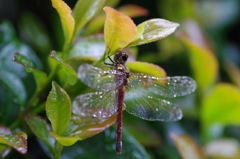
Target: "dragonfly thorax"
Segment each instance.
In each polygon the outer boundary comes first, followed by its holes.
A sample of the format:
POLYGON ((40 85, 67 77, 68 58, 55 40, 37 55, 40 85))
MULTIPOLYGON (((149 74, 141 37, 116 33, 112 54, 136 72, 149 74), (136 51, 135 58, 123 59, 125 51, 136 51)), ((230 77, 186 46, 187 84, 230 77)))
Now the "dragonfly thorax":
POLYGON ((128 58, 128 54, 123 52, 119 52, 117 53, 116 53, 114 57, 114 61, 118 64, 120 64, 124 65, 126 62, 128 58))

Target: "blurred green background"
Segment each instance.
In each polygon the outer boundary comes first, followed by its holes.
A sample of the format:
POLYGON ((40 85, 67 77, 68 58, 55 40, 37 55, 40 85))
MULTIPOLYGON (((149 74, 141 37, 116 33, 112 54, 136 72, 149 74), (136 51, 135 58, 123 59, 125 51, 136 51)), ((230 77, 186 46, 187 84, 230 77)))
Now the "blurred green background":
MULTIPOLYGON (((114 156, 108 155, 106 150, 110 143, 114 143, 114 126, 95 136, 87 139, 64 149, 62 158, 97 158, 91 153, 98 154, 98 158, 144 158, 132 153, 136 150, 127 144, 129 142, 144 147, 149 158, 178 159, 183 158, 194 159, 191 153, 200 158, 233 159, 240 159, 240 116, 240 42, 240 1, 236 0, 158 0, 147 1, 131 0, 121 0, 115 8, 129 4, 135 4, 148 10, 148 15, 133 18, 134 22, 138 24, 151 18, 160 18, 181 24, 173 34, 156 42, 143 45, 136 48, 138 53, 137 60, 157 64, 165 70, 168 76, 189 76, 196 80, 198 85, 197 91, 188 96, 169 100, 179 105, 184 115, 182 120, 175 122, 154 122, 144 121, 124 112, 123 155, 114 156)), ((7 127, 15 120, 18 113, 35 90, 35 83, 31 74, 26 72, 24 68, 11 60, 16 51, 30 58, 38 69, 48 72, 49 68, 47 58, 51 50, 61 50, 64 40, 60 22, 57 14, 51 4, 51 0, 0 0, 0 72, 6 69, 14 74, 7 76, 14 80, 4 83, 0 73, 0 124, 7 127), (18 91, 13 91, 16 87, 18 91)), ((43 144, 31 134, 28 140, 28 154, 24 156, 19 154, 13 150, 7 158, 50 158, 43 144)), ((74 7, 76 0, 64 0, 70 7, 74 7)), ((45 101, 49 90, 43 93, 39 100, 45 101)), ((20 130, 31 133, 26 126, 22 126, 20 130)), ((46 116, 44 111, 40 111, 42 116, 46 116)))

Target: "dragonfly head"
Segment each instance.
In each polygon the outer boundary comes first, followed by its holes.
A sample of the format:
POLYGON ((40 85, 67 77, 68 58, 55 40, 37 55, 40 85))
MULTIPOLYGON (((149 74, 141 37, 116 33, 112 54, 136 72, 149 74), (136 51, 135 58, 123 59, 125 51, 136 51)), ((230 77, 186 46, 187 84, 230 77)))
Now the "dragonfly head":
POLYGON ((128 54, 123 52, 117 52, 114 57, 114 61, 119 64, 125 64, 125 62, 126 62, 128 58, 128 54))

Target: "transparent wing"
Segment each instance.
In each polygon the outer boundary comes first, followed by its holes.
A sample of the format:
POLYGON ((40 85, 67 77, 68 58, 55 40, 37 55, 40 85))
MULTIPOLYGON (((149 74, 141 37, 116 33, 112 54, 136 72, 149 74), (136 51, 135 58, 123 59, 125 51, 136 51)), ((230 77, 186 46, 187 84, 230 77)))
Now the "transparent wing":
POLYGON ((78 69, 78 78, 84 83, 88 86, 97 90, 104 91, 110 90, 115 88, 114 74, 117 72, 113 70, 105 70, 92 66, 94 65, 86 64, 82 64, 78 69))
POLYGON ((147 74, 136 73, 132 73, 129 79, 128 85, 132 87, 138 88, 139 87, 144 87, 149 93, 153 93, 161 96, 170 98, 179 96, 183 96, 191 93, 195 91, 197 86, 195 81, 191 78, 186 76, 163 77, 146 75, 147 74))
POLYGON ((115 90, 109 90, 111 91, 101 92, 95 92, 81 95, 76 97, 74 101, 73 100, 72 112, 81 116, 87 117, 91 117, 104 118, 111 116, 117 111, 117 106, 116 101, 115 90))
POLYGON ((146 93, 148 93, 144 87, 138 87, 138 89, 134 88, 130 89, 127 89, 124 102, 126 105, 126 111, 138 117, 146 120, 155 121, 176 121, 181 119, 182 117, 182 112, 180 108, 178 108, 178 106, 173 104, 168 101, 158 98, 151 96, 146 93))

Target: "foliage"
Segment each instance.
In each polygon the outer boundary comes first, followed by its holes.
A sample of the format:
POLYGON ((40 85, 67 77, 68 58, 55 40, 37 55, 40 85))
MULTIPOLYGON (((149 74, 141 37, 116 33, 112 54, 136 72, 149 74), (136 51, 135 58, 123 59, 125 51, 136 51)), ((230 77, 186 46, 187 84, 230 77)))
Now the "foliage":
MULTIPOLYGON (((119 2, 118 0, 78 0, 73 10, 62 0, 51 0, 52 7, 56 10, 59 17, 51 16, 52 28, 56 33, 56 38, 34 14, 27 12, 23 13, 18 24, 18 33, 14 28, 12 23, 3 20, 0 25, 0 144, 0 158, 24 158, 26 153, 30 158, 35 154, 31 150, 32 146, 35 150, 40 147, 44 153, 44 157, 53 158, 155 158, 196 158, 203 159, 208 157, 215 158, 240 158, 239 134, 239 122, 238 114, 240 107, 240 95, 239 82, 240 72, 235 59, 230 57, 225 60, 226 53, 219 48, 223 42, 219 38, 222 28, 217 28, 214 24, 209 22, 213 13, 208 17, 193 8, 199 5, 204 8, 207 2, 181 1, 174 0, 157 2, 161 16, 174 22, 157 18, 142 20, 138 25, 130 18, 144 16, 151 12, 137 5, 123 5, 115 9, 119 2), (127 65, 132 72, 141 72, 155 75, 164 76, 168 73, 172 75, 192 75, 198 85, 198 91, 187 97, 175 99, 183 111, 184 117, 182 121, 172 123, 150 122, 143 121, 124 113, 123 140, 123 151, 121 155, 117 155, 115 151, 115 129, 112 125, 116 122, 116 114, 103 120, 97 118, 87 117, 72 113, 72 101, 77 95, 92 91, 78 80, 76 71, 79 65, 85 63, 91 63, 102 68, 105 58, 104 53, 111 56, 120 50, 128 51, 130 59, 127 65), (144 53, 137 50, 138 45, 151 46, 156 40, 158 49, 144 53), (225 147, 227 146, 232 148, 231 154, 226 154, 225 147), (211 34, 207 35, 200 26, 204 26, 211 34), (163 65, 167 68, 170 63, 169 72, 159 66, 163 65), (176 36, 170 36, 176 29, 178 28, 176 36), (18 153, 10 152, 11 148, 15 149, 18 153), (174 142, 175 149, 169 139, 169 138, 174 142), (56 47, 56 51, 50 51, 56 47), (200 141, 199 145, 196 141, 200 141)), ((230 23, 226 17, 224 21, 215 21, 220 24, 225 25, 230 23)), ((238 2, 225 2, 229 5, 237 6, 238 2)), ((222 4, 217 2, 212 6, 222 4)), ((234 15, 230 11, 229 15, 234 15)))

